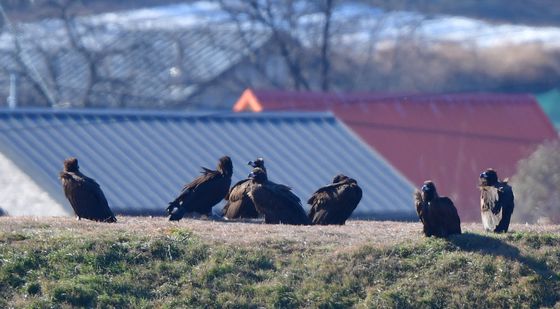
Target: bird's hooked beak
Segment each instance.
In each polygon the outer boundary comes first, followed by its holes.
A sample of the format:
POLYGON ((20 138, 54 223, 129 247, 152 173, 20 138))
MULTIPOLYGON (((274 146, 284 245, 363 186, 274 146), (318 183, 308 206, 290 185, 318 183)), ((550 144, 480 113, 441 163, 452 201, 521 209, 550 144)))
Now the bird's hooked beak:
POLYGON ((427 192, 431 190, 430 189, 428 185, 423 185, 421 189, 423 192, 427 192))
POLYGON ((255 162, 253 161, 249 161, 247 164, 250 166, 255 167, 257 167, 255 162))

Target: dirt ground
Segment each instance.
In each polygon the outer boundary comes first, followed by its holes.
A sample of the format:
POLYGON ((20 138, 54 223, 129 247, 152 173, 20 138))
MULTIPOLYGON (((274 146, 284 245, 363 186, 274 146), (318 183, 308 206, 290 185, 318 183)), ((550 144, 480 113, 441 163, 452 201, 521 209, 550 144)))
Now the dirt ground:
MULTIPOLYGON (((308 226, 266 225, 258 221, 241 222, 223 221, 214 221, 203 219, 184 219, 179 222, 168 222, 167 218, 133 217, 118 217, 118 223, 114 224, 98 223, 86 220, 79 221, 68 217, 0 217, 0 233, 29 233, 42 237, 55 236, 59 234, 72 235, 76 237, 92 237, 99 232, 106 233, 113 232, 117 233, 149 236, 168 235, 174 230, 181 229, 187 229, 205 242, 249 246, 257 245, 261 243, 279 243, 283 242, 298 243, 302 245, 315 244, 323 247, 340 246, 354 246, 366 244, 374 244, 382 246, 406 242, 416 241, 423 237, 421 231, 421 224, 417 222, 372 221, 352 220, 343 226, 308 226)), ((512 224, 510 232, 521 231, 560 233, 560 225, 540 225, 512 224)), ((482 225, 478 223, 463 223, 462 227, 464 232, 473 232, 484 233, 482 225)))

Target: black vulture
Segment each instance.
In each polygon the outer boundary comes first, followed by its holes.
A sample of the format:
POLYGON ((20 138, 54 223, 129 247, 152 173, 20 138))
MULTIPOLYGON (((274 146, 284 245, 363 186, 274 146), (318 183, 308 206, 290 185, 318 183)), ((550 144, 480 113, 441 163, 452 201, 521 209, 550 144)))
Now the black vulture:
POLYGON ((448 197, 440 197, 437 192, 435 185, 432 181, 425 181, 420 191, 416 190, 415 195, 415 204, 417 213, 423 225, 423 231, 425 236, 446 237, 453 234, 461 234, 460 219, 453 203, 448 197))
POLYGON ((309 225, 310 222, 302 206, 299 198, 292 192, 290 187, 280 184, 274 183, 268 180, 265 170, 256 167, 249 176, 252 180, 251 189, 248 194, 255 206, 257 211, 265 217, 265 223, 270 224, 278 224, 309 225))
POLYGON ((7 215, 5 211, 1 208, 0 209, 0 216, 6 216, 7 215))
POLYGON ((187 212, 196 212, 201 214, 210 216, 212 211, 212 207, 222 200, 228 192, 231 183, 231 179, 233 171, 233 166, 230 157, 226 156, 220 158, 216 171, 203 167, 202 174, 191 182, 185 185, 176 199, 168 204, 167 211, 170 216, 168 220, 175 221, 181 220, 187 212))
MULTIPOLYGON (((238 182, 233 186, 231 188, 225 198, 227 202, 222 211, 222 215, 227 219, 250 218, 258 218, 259 216, 252 201, 247 194, 250 191, 252 182, 251 179, 246 179, 238 182)), ((254 168, 258 167, 263 169, 266 172, 264 165, 264 158, 258 158, 254 161, 249 161, 248 164, 254 168)))
POLYGON ((77 158, 72 157, 64 160, 64 170, 59 174, 62 184, 65 196, 69 201, 78 219, 84 218, 96 221, 107 222, 111 223, 117 221, 109 206, 106 198, 98 183, 93 179, 86 176, 80 172, 77 158))
POLYGON ((514 207, 514 196, 512 188, 508 183, 507 180, 501 181, 499 179, 496 171, 490 168, 480 174, 481 204, 481 212, 483 224, 486 230, 493 231, 497 233, 504 233, 508 231, 509 226, 514 207))
POLYGON ((334 224, 343 225, 357 206, 362 197, 362 191, 355 180, 346 176, 341 174, 334 177, 332 184, 322 187, 315 192, 307 202, 311 207, 308 217, 313 224, 324 225, 334 224))

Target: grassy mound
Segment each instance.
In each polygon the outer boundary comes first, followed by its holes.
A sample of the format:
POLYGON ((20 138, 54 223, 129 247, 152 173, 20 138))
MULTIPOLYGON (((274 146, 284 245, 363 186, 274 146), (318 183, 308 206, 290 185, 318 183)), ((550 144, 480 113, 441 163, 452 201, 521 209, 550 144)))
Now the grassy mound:
POLYGON ((354 246, 309 245, 286 238, 244 245, 206 241, 186 226, 168 226, 148 235, 126 229, 118 233, 102 228, 92 236, 84 237, 75 229, 53 229, 47 224, 32 227, 0 230, 0 307, 46 308, 79 306, 105 308, 200 307, 316 307, 337 308, 351 307, 465 307, 469 308, 526 307, 552 307, 560 305, 560 236, 556 233, 543 233, 523 231, 502 235, 495 235, 471 232, 447 240, 421 238, 386 246, 373 243, 354 246))

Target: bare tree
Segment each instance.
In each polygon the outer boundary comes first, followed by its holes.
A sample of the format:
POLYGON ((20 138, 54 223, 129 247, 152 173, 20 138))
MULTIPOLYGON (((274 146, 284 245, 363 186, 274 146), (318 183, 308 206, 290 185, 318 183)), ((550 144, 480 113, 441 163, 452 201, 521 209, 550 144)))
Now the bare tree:
MULTIPOLYGON (((222 10, 230 14, 232 20, 239 24, 244 23, 255 23, 268 31, 272 34, 272 42, 276 46, 286 65, 290 74, 293 84, 294 89, 298 90, 303 89, 309 90, 311 88, 307 77, 305 76, 302 61, 302 57, 304 53, 304 48, 298 40, 293 34, 297 33, 298 18, 306 14, 309 7, 304 1, 279 1, 265 0, 263 1, 255 0, 233 3, 229 1, 219 0, 222 10), (297 8, 299 4, 302 8, 297 8)), ((239 26, 238 29, 244 29, 245 27, 239 26)))
POLYGON ((324 21, 322 41, 321 56, 321 90, 328 91, 330 86, 329 73, 330 68, 329 53, 330 42, 331 32, 331 22, 334 5, 334 0, 325 0, 323 11, 324 13, 324 21))
POLYGON ((519 162, 517 172, 512 179, 512 184, 515 194, 515 207, 513 219, 519 222, 537 223, 538 221, 557 224, 560 223, 560 142, 557 140, 540 145, 537 150, 526 159, 519 162))
POLYGON ((10 75, 18 76, 27 80, 35 91, 33 92, 44 100, 48 106, 53 106, 55 102, 55 98, 42 77, 39 73, 27 54, 26 54, 19 35, 18 30, 12 23, 5 12, 4 7, 0 3, 0 9, 3 23, 3 32, 7 33, 11 40, 13 48, 6 48, 1 50, 0 53, 4 59, 14 60, 12 64, 5 62, 2 63, 1 70, 10 75))

